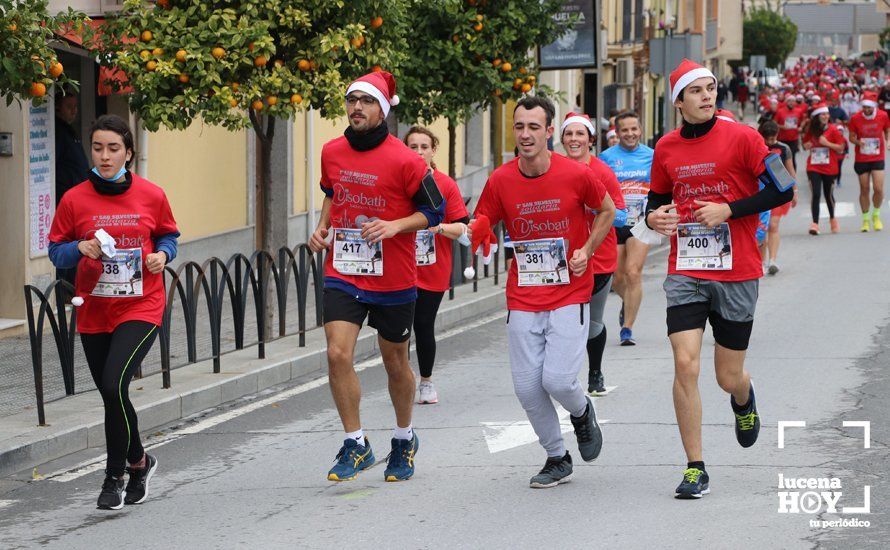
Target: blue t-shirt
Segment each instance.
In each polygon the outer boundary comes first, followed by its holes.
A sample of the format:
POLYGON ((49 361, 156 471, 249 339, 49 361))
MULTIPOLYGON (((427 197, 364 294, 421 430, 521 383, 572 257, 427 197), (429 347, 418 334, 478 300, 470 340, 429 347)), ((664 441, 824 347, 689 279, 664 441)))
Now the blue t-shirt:
POLYGON ((646 201, 649 192, 651 168, 654 150, 640 143, 632 152, 625 149, 618 144, 602 152, 599 158, 610 167, 618 179, 627 209, 627 220, 625 226, 633 226, 640 220, 645 211, 646 201))

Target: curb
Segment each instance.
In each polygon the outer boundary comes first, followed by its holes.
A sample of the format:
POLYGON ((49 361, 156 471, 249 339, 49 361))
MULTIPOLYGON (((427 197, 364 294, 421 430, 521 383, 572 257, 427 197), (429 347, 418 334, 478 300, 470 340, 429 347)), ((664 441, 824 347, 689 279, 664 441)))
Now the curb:
MULTIPOLYGON (((306 348, 297 348, 297 336, 289 336, 266 344, 266 359, 257 359, 255 346, 225 354, 220 374, 212 374, 212 361, 203 361, 173 370, 171 374, 173 388, 166 390, 155 388, 137 388, 160 379, 152 376, 131 383, 131 398, 139 416, 140 431, 145 434, 165 425, 228 402, 313 373, 321 373, 326 367, 326 347, 322 330, 314 330, 307 334, 306 348)), ((4 418, 4 425, 0 430, 0 476, 6 476, 93 447, 104 445, 103 405, 97 392, 92 391, 47 403, 47 415, 50 425, 45 427, 36 426, 33 410, 4 418)), ((479 291, 473 294, 471 283, 455 289, 455 299, 444 303, 437 316, 436 327, 440 333, 466 322, 506 308, 505 280, 496 287, 488 279, 479 281, 479 291)), ((355 350, 355 362, 373 357, 377 350, 376 331, 365 326, 361 329, 355 350)))

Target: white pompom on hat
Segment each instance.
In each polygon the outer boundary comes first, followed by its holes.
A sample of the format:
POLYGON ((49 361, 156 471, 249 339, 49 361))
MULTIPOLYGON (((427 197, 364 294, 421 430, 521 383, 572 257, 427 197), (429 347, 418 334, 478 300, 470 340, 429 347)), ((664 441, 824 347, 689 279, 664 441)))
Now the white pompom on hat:
POLYGON ((375 71, 358 78, 350 84, 346 92, 347 97, 352 91, 359 91, 367 93, 376 99, 381 106, 385 117, 389 114, 391 106, 395 106, 399 104, 399 98, 396 94, 396 81, 391 73, 384 71, 375 71))
POLYGON ((707 77, 714 79, 716 85, 717 80, 713 73, 708 69, 693 61, 684 58, 675 70, 670 73, 671 102, 676 101, 681 91, 697 79, 707 77))

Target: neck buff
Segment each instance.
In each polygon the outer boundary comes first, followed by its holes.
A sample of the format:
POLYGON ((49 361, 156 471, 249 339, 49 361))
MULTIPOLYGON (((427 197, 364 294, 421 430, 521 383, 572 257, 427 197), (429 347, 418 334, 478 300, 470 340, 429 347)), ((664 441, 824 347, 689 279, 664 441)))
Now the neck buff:
POLYGON ((122 174, 125 178, 123 182, 118 182, 114 180, 107 180, 98 174, 95 167, 89 174, 89 179, 93 185, 94 189, 100 194, 105 195, 118 195, 127 191, 130 187, 132 183, 132 174, 123 167, 117 178, 118 180, 122 174))
POLYGON ((360 134, 354 131, 351 126, 347 127, 344 134, 352 148, 358 151, 367 151, 373 149, 381 144, 386 139, 389 134, 386 122, 384 120, 381 124, 365 133, 360 134))

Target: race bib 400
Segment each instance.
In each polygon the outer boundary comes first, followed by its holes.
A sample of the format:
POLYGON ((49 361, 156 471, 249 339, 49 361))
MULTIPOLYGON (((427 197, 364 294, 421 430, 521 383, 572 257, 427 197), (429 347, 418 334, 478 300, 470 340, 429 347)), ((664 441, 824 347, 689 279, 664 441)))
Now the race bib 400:
POLYGON ((732 270, 732 246, 731 235, 728 223, 723 223, 716 227, 712 228, 696 223, 678 224, 677 233, 677 249, 676 270, 732 270))

